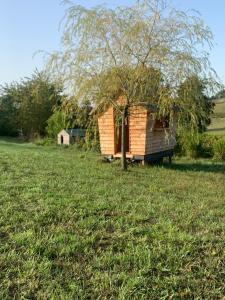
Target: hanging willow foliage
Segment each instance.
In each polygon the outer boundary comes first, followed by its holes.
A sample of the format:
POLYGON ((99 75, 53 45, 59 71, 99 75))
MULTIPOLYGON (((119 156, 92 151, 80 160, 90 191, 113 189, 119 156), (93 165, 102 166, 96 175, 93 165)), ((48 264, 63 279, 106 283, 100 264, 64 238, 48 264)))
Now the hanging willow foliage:
POLYGON ((65 85, 78 104, 88 100, 95 106, 101 102, 105 105, 116 105, 115 101, 117 93, 121 93, 126 97, 129 104, 140 102, 158 102, 160 114, 167 115, 170 108, 174 101, 182 108, 183 120, 189 120, 189 127, 194 130, 197 126, 200 107, 195 105, 187 105, 186 100, 177 98, 178 87, 188 78, 195 75, 201 78, 207 78, 207 88, 211 90, 216 87, 217 77, 210 64, 208 51, 213 47, 213 35, 208 26, 206 26, 198 13, 194 11, 180 11, 170 6, 166 0, 139 0, 133 6, 110 9, 104 6, 98 6, 89 9, 66 1, 67 9, 63 22, 62 51, 55 52, 48 57, 47 68, 57 79, 65 85))
MULTIPOLYGON (((171 106, 175 104, 180 106, 180 119, 186 121, 185 127, 192 131, 198 129, 199 115, 204 115, 204 106, 196 105, 196 97, 179 99, 178 90, 182 83, 188 78, 195 76, 206 79, 208 92, 212 91, 217 85, 217 76, 210 64, 209 53, 213 45, 213 34, 196 11, 180 11, 170 6, 167 0, 138 0, 134 5, 126 7, 118 7, 114 9, 110 9, 105 6, 99 6, 91 8, 86 8, 82 6, 65 2, 68 7, 63 21, 62 50, 51 54, 47 61, 47 70, 61 82, 74 97, 75 101, 80 104, 88 100, 94 107, 105 107, 112 104, 121 113, 121 117, 125 116, 124 110, 120 109, 116 101, 118 94, 124 96, 127 101, 125 109, 131 105, 139 102, 144 103, 157 102, 160 116, 168 116, 171 110, 171 106)), ((189 84, 187 88, 192 88, 189 84)))

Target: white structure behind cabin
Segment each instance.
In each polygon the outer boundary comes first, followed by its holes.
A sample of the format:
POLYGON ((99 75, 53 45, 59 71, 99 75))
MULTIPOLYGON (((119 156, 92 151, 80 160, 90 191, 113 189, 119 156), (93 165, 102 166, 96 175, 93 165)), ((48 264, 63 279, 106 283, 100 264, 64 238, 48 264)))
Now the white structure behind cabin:
POLYGON ((85 130, 83 129, 62 129, 58 134, 58 144, 61 145, 69 145, 75 143, 75 142, 77 139, 81 139, 85 137, 85 130))

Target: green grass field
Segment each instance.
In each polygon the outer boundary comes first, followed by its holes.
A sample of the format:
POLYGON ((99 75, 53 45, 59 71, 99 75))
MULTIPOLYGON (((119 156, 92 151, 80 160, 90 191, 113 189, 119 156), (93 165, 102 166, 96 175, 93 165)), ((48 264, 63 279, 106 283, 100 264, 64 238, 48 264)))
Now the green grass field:
POLYGON ((225 135, 225 103, 216 103, 215 106, 214 110, 214 114, 212 116, 211 123, 208 129, 209 129, 208 133, 212 134, 221 135, 225 135))
POLYGON ((117 163, 103 163, 98 154, 80 152, 74 148, 45 147, 0 140, 0 299, 225 299, 225 165, 208 161, 175 161, 171 166, 167 164, 160 166, 130 166, 128 172, 122 173, 117 163))

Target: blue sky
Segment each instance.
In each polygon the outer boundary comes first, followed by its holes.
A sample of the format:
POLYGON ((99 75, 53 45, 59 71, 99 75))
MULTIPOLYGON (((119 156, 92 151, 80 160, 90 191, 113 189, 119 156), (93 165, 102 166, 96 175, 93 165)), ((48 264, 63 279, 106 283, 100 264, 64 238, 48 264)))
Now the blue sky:
MULTIPOLYGON (((59 23, 64 14, 65 7, 62 5, 60 0, 0 0, 0 85, 27 76, 29 77, 35 68, 41 69, 43 65, 43 60, 41 55, 33 55, 39 50, 43 50, 49 52, 59 49, 60 39, 59 23)), ((215 38, 216 45, 211 54, 211 61, 213 66, 224 83, 225 83, 225 19, 224 15, 225 11, 225 0, 219 0, 209 1, 205 0, 173 0, 173 5, 180 9, 195 9, 199 11, 206 23, 213 31, 215 38)), ((89 1, 81 0, 77 0, 76 3, 87 6, 93 6, 104 3, 110 6, 124 5, 131 4, 133 1, 123 0, 104 1, 94 0, 89 1)))

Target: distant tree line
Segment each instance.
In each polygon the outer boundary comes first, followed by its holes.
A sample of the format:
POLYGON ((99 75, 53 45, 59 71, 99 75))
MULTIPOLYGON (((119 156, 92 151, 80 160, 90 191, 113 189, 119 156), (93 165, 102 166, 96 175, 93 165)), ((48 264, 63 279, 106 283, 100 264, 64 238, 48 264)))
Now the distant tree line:
POLYGON ((52 114, 55 108, 60 105, 63 99, 62 92, 62 88, 53 84, 45 74, 40 72, 36 72, 29 78, 25 78, 19 82, 15 82, 1 86, 0 93, 0 135, 18 136, 19 135, 30 138, 36 135, 44 135, 47 124, 47 121, 52 114))
POLYGON ((30 78, 25 78, 18 82, 13 82, 9 84, 2 85, 0 88, 0 136, 21 136, 28 139, 39 137, 48 136, 55 139, 57 133, 63 128, 76 127, 86 128, 88 121, 88 114, 91 108, 87 105, 78 106, 73 103, 72 107, 68 105, 69 99, 64 95, 62 86, 61 86, 51 81, 45 73, 36 71, 30 78), (65 110, 65 102, 67 104, 65 110))
MULTIPOLYGON (((95 119, 89 115, 92 108, 90 102, 84 101, 81 106, 73 97, 66 96, 63 87, 51 81, 47 75, 41 72, 36 72, 29 78, 25 78, 19 82, 15 82, 1 86, 0 93, 0 135, 15 136, 22 136, 26 138, 34 138, 38 136, 47 136, 54 139, 59 131, 63 128, 87 128, 90 139, 97 136, 97 123, 95 119)), ((213 103, 209 101, 206 91, 207 85, 205 81, 193 76, 185 80, 178 89, 176 102, 185 101, 187 110, 192 110, 195 103, 197 112, 199 105, 198 126, 200 132, 205 131, 210 122, 210 117, 213 111, 213 103)), ((153 70, 150 77, 150 84, 148 85, 150 101, 157 102, 158 94, 161 92, 160 87, 163 81, 163 76, 160 72, 153 70)), ((106 85, 105 90, 111 87, 108 81, 110 80, 112 74, 104 74, 102 77, 102 85, 106 85)), ((169 92, 169 87, 164 88, 164 92, 169 92)), ((187 123, 191 120, 182 120, 187 123)), ((148 83, 142 82, 146 85, 148 83)), ((115 91, 108 91, 112 93, 115 91)))

